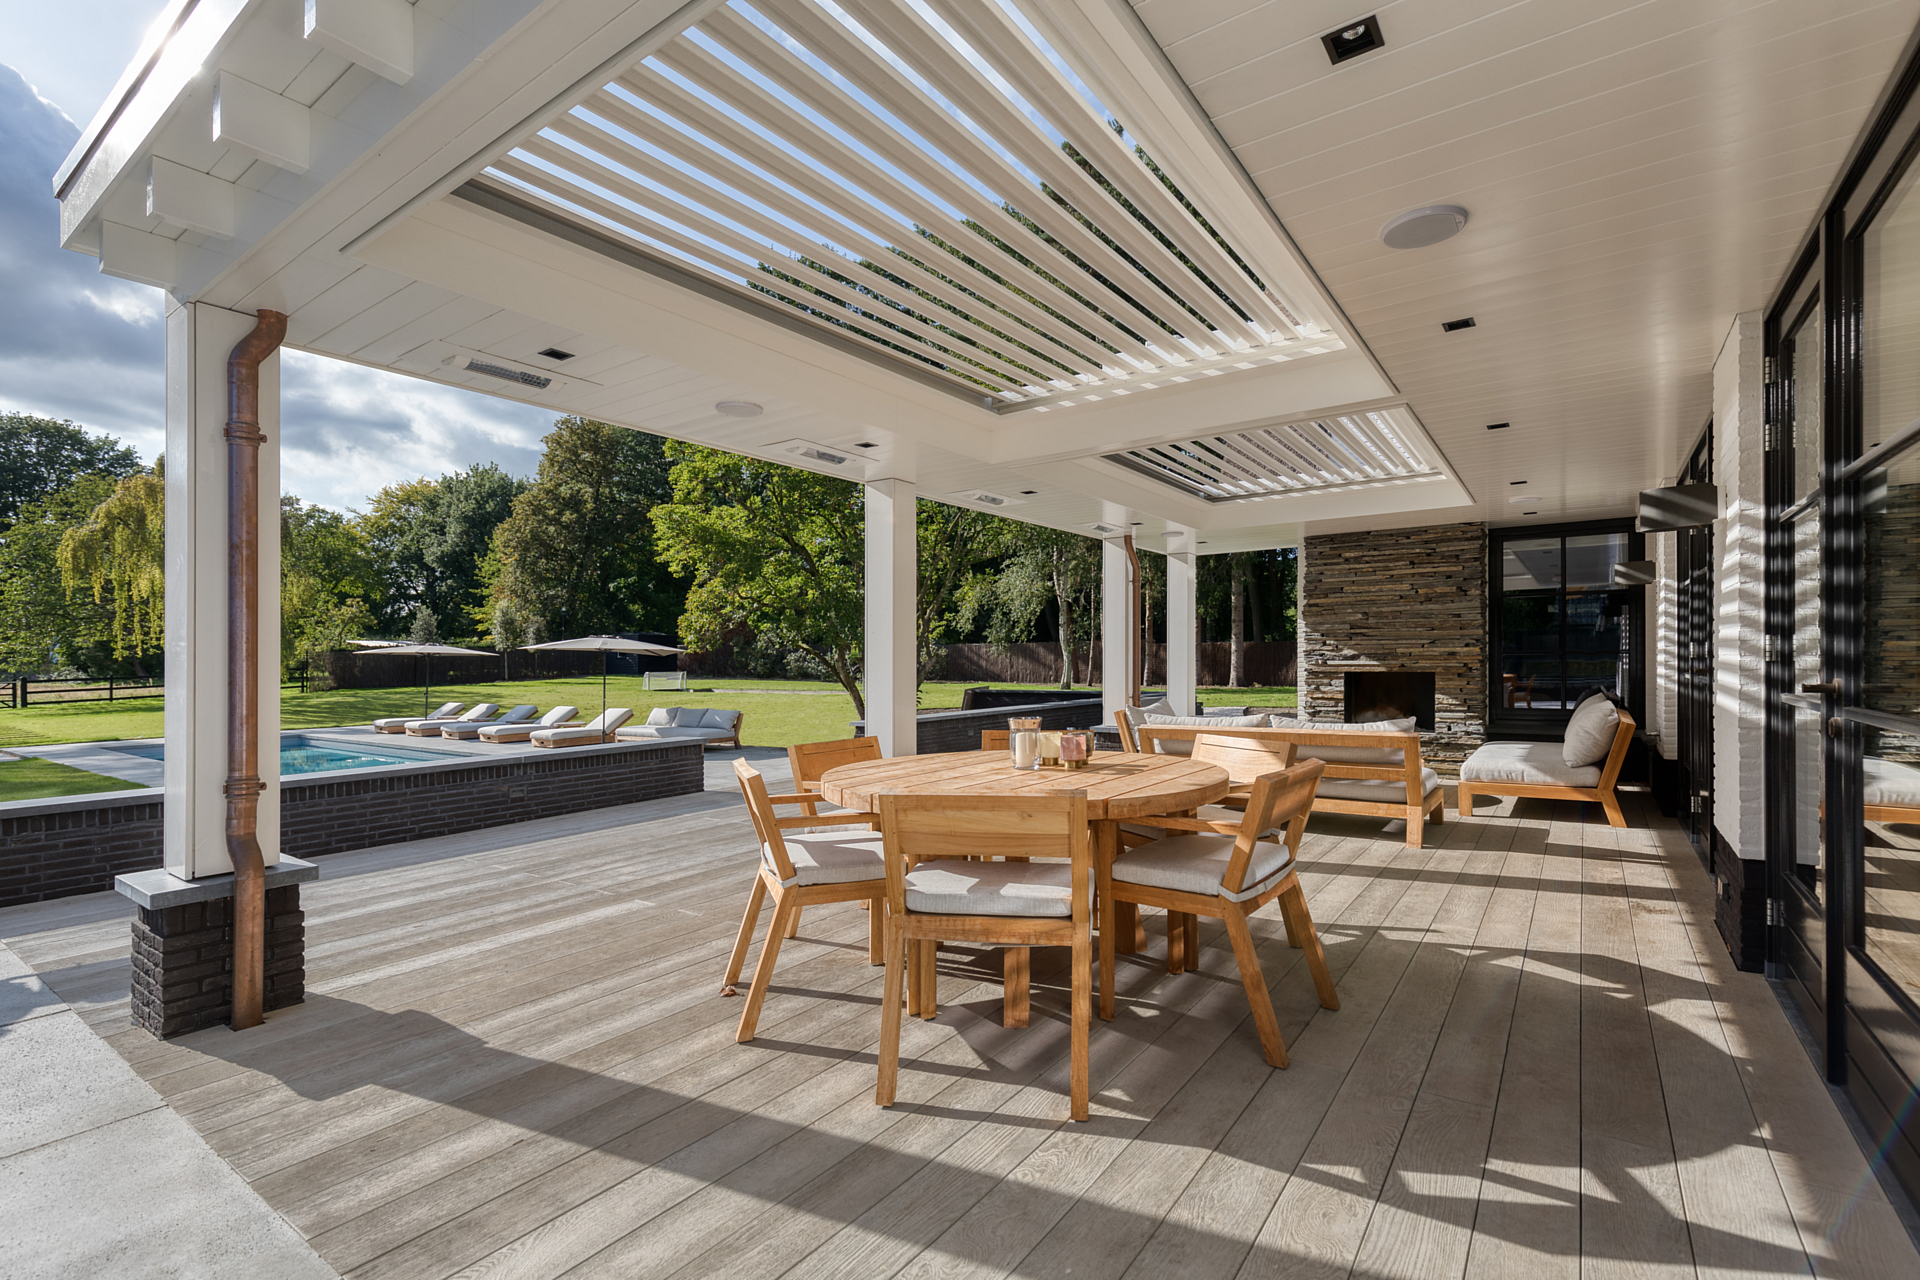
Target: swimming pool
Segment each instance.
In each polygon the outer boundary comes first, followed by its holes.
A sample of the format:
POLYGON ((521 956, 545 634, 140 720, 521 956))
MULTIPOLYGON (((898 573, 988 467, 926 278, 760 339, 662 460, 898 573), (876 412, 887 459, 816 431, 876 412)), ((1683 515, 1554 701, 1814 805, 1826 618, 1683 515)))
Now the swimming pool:
MULTIPOLYGON (((284 776, 400 764, 447 761, 451 753, 388 747, 362 748, 325 740, 315 740, 302 737, 282 738, 280 753, 280 775, 284 776)), ((159 743, 139 743, 114 746, 114 750, 148 760, 165 760, 164 745, 159 743)))

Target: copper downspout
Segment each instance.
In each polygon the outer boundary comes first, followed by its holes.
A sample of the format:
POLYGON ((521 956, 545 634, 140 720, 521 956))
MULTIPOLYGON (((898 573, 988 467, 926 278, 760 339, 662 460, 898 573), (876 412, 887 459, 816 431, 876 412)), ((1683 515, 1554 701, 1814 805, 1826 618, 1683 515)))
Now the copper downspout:
POLYGON ((258 800, 264 789, 258 765, 259 699, 259 446, 266 438, 259 429, 259 371, 261 363, 279 347, 286 333, 287 317, 276 311, 260 310, 255 328, 230 352, 227 369, 229 410, 225 431, 229 464, 229 714, 226 842, 234 874, 232 1003, 229 1026, 240 1031, 263 1022, 265 927, 265 868, 258 836, 258 800))
POLYGON ((1131 599, 1131 615, 1129 619, 1128 668, 1128 706, 1139 706, 1141 702, 1142 660, 1144 632, 1143 605, 1143 587, 1139 561, 1131 533, 1125 536, 1123 545, 1129 562, 1132 586, 1131 599))

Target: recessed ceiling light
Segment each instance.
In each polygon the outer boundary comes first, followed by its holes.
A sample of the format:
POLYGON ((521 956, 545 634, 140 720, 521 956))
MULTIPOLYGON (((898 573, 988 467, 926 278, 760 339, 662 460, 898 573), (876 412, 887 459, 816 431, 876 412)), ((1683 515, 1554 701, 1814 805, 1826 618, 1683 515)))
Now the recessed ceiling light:
POLYGON ((1340 28, 1321 37, 1331 63, 1335 65, 1385 45, 1376 16, 1371 16, 1343 24, 1340 28))
POLYGON ((1468 220, 1468 210, 1458 205, 1443 205, 1417 208, 1400 214, 1388 221, 1381 229, 1380 239, 1387 247, 1395 249, 1410 249, 1426 247, 1451 238, 1464 228, 1468 220))
POLYGON ((1208 545, 1207 541, 1202 540, 1197 543, 1197 545, 1208 545))
POLYGON ((1539 513, 1536 511, 1525 511, 1521 513, 1524 516, 1533 516, 1539 513))
POLYGON ((877 447, 877 442, 857 442, 855 447, 865 449, 869 449, 877 447))
POLYGON ((739 400, 724 400, 716 403, 714 407, 717 412, 732 417, 745 419, 759 417, 763 411, 763 407, 757 403, 739 400))
POLYGON ((536 354, 542 357, 556 361, 563 361, 576 358, 574 353, 551 347, 540 350, 536 354))
POLYGON ((1444 322, 1441 326, 1444 332, 1454 332, 1470 328, 1477 327, 1473 316, 1460 319, 1444 322))
POLYGON ((1487 424, 1486 429, 1490 431, 1495 430, 1501 430, 1510 428, 1511 424, 1506 422, 1487 424))
POLYGON ((1039 491, 1033 490, 1023 490, 1019 491, 1022 496, 1034 496, 1039 491))
POLYGON ((1526 480, 1517 480, 1508 482, 1513 486, 1526 485, 1524 484, 1530 483, 1526 480))

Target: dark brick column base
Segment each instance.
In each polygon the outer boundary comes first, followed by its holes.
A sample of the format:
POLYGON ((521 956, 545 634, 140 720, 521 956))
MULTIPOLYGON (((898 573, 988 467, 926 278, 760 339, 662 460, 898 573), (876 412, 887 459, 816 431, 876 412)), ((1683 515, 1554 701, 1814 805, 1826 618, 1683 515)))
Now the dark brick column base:
MULTIPOLYGON (((132 970, 131 1011, 133 1023, 164 1039, 228 1021, 231 1011, 233 934, 231 897, 220 897, 168 907, 138 907, 132 926, 132 970)), ((304 1001, 304 917, 296 883, 267 890, 265 1009, 274 1010, 304 1001)))
POLYGON ((1764 972, 1766 955, 1767 868, 1765 862, 1740 858, 1716 828, 1712 832, 1710 869, 1714 877, 1716 926, 1737 968, 1745 972, 1764 972))

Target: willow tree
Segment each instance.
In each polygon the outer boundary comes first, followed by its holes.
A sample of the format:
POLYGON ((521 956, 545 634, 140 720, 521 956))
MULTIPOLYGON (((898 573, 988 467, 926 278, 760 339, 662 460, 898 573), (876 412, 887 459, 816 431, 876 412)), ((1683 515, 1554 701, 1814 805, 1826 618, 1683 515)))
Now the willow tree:
POLYGON ((83 524, 64 533, 57 554, 63 585, 69 594, 88 587, 96 604, 111 604, 113 654, 118 659, 160 648, 164 639, 164 480, 158 469, 121 479, 83 524))

